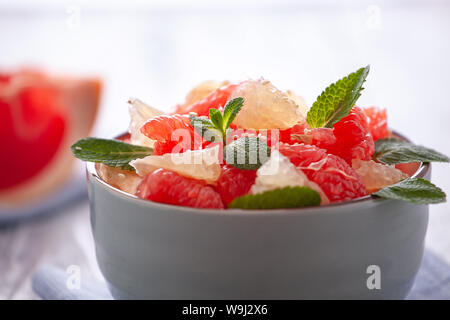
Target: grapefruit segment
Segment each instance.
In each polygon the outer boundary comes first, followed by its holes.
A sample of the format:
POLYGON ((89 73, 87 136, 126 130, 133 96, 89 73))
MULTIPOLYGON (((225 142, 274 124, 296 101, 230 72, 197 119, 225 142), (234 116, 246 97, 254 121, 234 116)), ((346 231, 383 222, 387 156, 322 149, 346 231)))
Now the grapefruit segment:
POLYGON ((297 168, 284 156, 275 149, 271 154, 270 158, 257 170, 257 176, 255 182, 251 188, 251 193, 254 194, 262 193, 266 191, 273 190, 279 188, 300 186, 301 187, 308 187, 318 192, 321 197, 321 204, 325 204, 329 203, 328 198, 320 187, 315 183, 309 180, 302 170, 297 168))
POLYGON ((143 102, 138 99, 131 99, 127 102, 130 104, 129 110, 130 118, 129 130, 130 136, 130 143, 133 144, 145 146, 150 147, 154 146, 155 141, 149 138, 142 133, 140 129, 144 123, 151 119, 155 117, 163 114, 163 113, 149 106, 143 102))
POLYGON ((379 163, 375 162, 372 160, 368 161, 364 161, 359 159, 353 159, 352 166, 355 170, 361 177, 369 193, 375 192, 382 188, 392 185, 404 179, 409 177, 409 176, 393 166, 386 165, 379 163))
POLYGON ((297 105, 286 93, 279 90, 268 80, 261 79, 257 80, 249 80, 239 85, 232 93, 229 99, 240 97, 244 98, 244 102, 241 110, 237 115, 233 123, 239 127, 245 129, 287 129, 304 120, 302 113, 297 105))
POLYGON ((202 99, 190 105, 179 105, 176 110, 176 113, 181 114, 186 114, 194 112, 199 116, 209 116, 209 108, 217 108, 215 109, 223 108, 228 100, 230 100, 230 95, 236 88, 240 84, 229 84, 222 87, 218 88, 210 93, 202 99))
POLYGON ((192 207, 201 208, 210 208, 223 209, 224 206, 218 192, 213 187, 208 185, 204 182, 188 178, 171 171, 163 169, 159 169, 144 177, 138 188, 136 195, 141 198, 154 201, 168 204, 192 207))
POLYGON ((219 178, 221 172, 221 168, 219 162, 219 146, 217 145, 213 147, 199 150, 189 150, 183 153, 167 153, 163 155, 153 155, 131 161, 130 164, 135 168, 138 175, 144 176, 160 168, 162 168, 173 171, 181 175, 198 180, 203 180, 209 183, 215 183, 219 178))
POLYGON ((231 83, 228 81, 223 81, 221 82, 209 80, 201 83, 192 89, 187 95, 184 103, 181 107, 180 105, 179 108, 187 108, 193 104, 201 100, 206 97, 210 94, 217 89, 225 86, 231 83))
POLYGON ((142 134, 151 139, 156 141, 154 144, 154 155, 162 155, 168 153, 177 153, 184 152, 188 150, 194 150, 202 148, 202 138, 194 129, 191 125, 189 117, 186 115, 175 114, 173 115, 162 115, 152 118, 143 124, 140 130, 142 134))
POLYGON ((312 145, 298 144, 291 145, 280 143, 279 148, 280 153, 287 157, 294 165, 305 173, 309 180, 320 186, 331 202, 335 202, 349 200, 367 195, 367 191, 361 178, 343 159, 328 153, 324 150, 312 145))
POLYGON ((369 127, 365 113, 358 107, 354 106, 351 110, 349 114, 334 125, 334 130, 333 132, 336 138, 336 143, 327 148, 328 152, 343 158, 347 163, 351 165, 353 159, 370 160, 375 150, 374 143, 369 127))
POLYGON ((248 193, 255 180, 256 176, 256 170, 244 170, 236 168, 227 164, 223 165, 221 174, 219 179, 217 183, 217 189, 221 197, 223 202, 227 205, 233 201, 237 197, 242 196, 248 193))
POLYGON ((135 172, 105 165, 105 164, 100 163, 96 165, 96 170, 102 180, 114 187, 131 194, 135 194, 138 186, 142 179, 135 172))
POLYGON ((363 110, 367 117, 368 121, 368 125, 374 141, 384 138, 388 137, 390 133, 388 129, 387 118, 387 114, 386 109, 382 109, 375 107, 368 107, 363 109, 363 110))

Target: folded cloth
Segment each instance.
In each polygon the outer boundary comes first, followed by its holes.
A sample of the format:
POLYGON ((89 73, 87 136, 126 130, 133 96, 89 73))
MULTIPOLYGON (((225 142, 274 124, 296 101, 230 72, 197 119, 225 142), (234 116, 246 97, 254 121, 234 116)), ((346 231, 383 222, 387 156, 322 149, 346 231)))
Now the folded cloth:
POLYGON ((38 296, 45 300, 111 300, 112 298, 106 286, 106 284, 99 281, 84 281, 82 278, 76 281, 72 281, 73 275, 69 274, 63 269, 53 266, 45 266, 39 268, 33 276, 32 281, 33 290, 36 292, 38 296))
MULTIPOLYGON (((67 285, 70 275, 63 270, 59 268, 51 266, 46 266, 39 269, 33 277, 32 283, 34 291, 43 299, 48 300, 101 300, 105 299, 110 300, 112 298, 106 287, 105 283, 98 281, 87 282, 83 281, 79 281, 79 287, 67 285)), ((435 299, 450 299, 450 266, 435 254, 427 250, 424 255, 421 267, 416 277, 415 282, 411 291, 406 299, 416 300, 435 299)))

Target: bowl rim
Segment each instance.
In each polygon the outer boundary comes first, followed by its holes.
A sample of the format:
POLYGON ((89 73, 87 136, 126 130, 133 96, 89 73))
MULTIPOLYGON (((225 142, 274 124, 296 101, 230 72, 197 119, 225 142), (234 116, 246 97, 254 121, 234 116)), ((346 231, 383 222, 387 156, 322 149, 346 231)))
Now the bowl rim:
MULTIPOLYGON (((152 206, 167 210, 201 213, 208 214, 229 215, 235 213, 241 215, 244 213, 250 215, 272 214, 289 213, 297 213, 315 211, 329 211, 326 209, 339 208, 344 208, 360 204, 372 205, 390 201, 400 201, 398 200, 381 198, 379 197, 372 197, 370 194, 365 196, 346 201, 331 203, 325 205, 294 208, 264 209, 239 209, 241 208, 225 209, 197 208, 173 205, 146 200, 112 186, 106 182, 98 175, 96 167, 97 163, 91 162, 86 162, 86 170, 87 178, 91 177, 96 182, 112 194, 140 204, 144 206, 152 207, 152 206)), ((422 178, 431 170, 431 163, 426 163, 420 162, 420 165, 416 172, 410 177, 413 178, 417 177, 422 178)), ((404 140, 411 141, 395 131, 391 131, 394 135, 404 140)), ((128 134, 120 134, 115 139, 120 138, 128 134)))

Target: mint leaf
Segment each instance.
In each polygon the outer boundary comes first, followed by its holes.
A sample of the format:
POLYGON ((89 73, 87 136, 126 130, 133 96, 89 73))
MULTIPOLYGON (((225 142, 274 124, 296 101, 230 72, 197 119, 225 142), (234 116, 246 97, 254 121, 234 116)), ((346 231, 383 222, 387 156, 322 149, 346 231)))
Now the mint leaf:
POLYGON ((202 138, 210 142, 218 142, 223 140, 222 132, 218 129, 215 126, 209 119, 206 119, 194 116, 195 115, 190 115, 190 120, 191 124, 196 132, 200 134, 202 138))
POLYGON ((228 206, 228 208, 257 209, 266 209, 289 208, 295 208, 309 206, 315 206, 320 204, 321 200, 319 193, 307 187, 300 187, 288 187, 271 190, 258 194, 245 195, 234 199, 228 206))
POLYGON ((129 165, 129 161, 136 159, 145 157, 153 154, 153 149, 151 148, 141 146, 133 145, 116 140, 93 138, 89 137, 84 139, 79 140, 70 147, 75 157, 84 161, 103 163, 109 166, 115 167, 119 167, 123 169, 134 171, 133 167, 129 165))
POLYGON ((364 68, 361 68, 355 72, 343 78, 332 84, 324 90, 314 103, 309 111, 307 115, 307 122, 311 128, 326 127, 330 128, 341 119, 347 116, 361 94, 359 93, 363 90, 362 86, 371 68, 368 66, 364 68))
POLYGON ((191 124, 198 133, 206 140, 212 142, 218 142, 220 137, 222 139, 223 145, 226 145, 227 130, 238 113, 241 109, 244 99, 239 97, 227 102, 226 107, 225 105, 223 116, 218 109, 212 108, 209 109, 209 113, 210 119, 206 119, 198 117, 194 114, 190 115, 191 124))
POLYGON ((271 151, 269 147, 266 142, 258 137, 241 137, 227 145, 224 149, 223 156, 226 163, 235 167, 239 169, 246 170, 256 170, 266 162, 270 156, 271 151))
POLYGON ((375 152, 372 157, 376 161, 387 164, 393 164, 415 162, 449 162, 449 158, 447 156, 432 149, 397 139, 387 138, 389 139, 380 139, 375 142, 375 152))
POLYGON ((224 109, 223 116, 223 131, 225 132, 226 130, 231 124, 234 120, 236 116, 242 108, 244 100, 242 97, 237 97, 227 102, 227 103, 224 109))
POLYGON ((412 178, 401 181, 396 184, 383 188, 372 194, 384 198, 395 199, 409 202, 417 204, 429 204, 445 202, 446 200, 446 194, 439 188, 427 180, 420 178, 412 178))
POLYGON ((223 129, 222 131, 223 125, 223 120, 222 115, 220 111, 214 108, 210 108, 212 109, 209 109, 209 115, 211 123, 213 124, 215 128, 220 129, 220 130, 223 134, 223 129))

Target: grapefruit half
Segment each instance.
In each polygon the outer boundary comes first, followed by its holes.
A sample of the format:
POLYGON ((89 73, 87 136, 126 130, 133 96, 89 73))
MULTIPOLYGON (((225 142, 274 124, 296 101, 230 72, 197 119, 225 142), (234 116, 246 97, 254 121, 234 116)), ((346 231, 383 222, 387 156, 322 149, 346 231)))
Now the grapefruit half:
POLYGON ((99 79, 92 78, 54 77, 36 71, 19 71, 19 72, 0 75, 0 203, 2 207, 14 206, 32 202, 41 198, 62 186, 71 175, 74 160, 69 147, 78 139, 88 135, 94 123, 98 110, 101 88, 101 83, 99 79))

